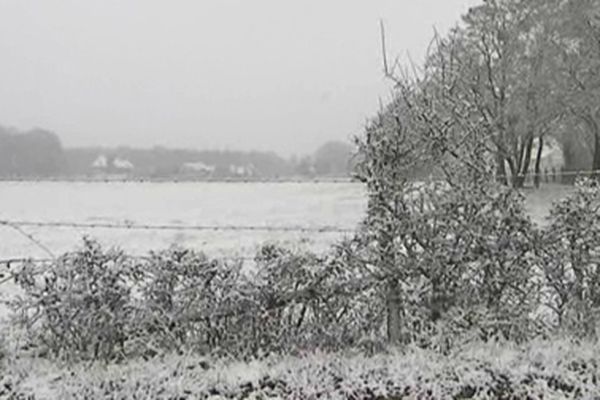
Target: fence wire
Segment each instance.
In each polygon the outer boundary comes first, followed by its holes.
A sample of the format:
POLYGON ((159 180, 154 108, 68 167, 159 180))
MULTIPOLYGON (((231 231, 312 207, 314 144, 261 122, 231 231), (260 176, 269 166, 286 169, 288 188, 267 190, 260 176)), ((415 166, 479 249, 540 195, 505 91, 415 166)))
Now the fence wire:
POLYGON ((236 225, 191 225, 147 224, 125 223, 89 223, 54 221, 35 221, 13 220, 0 220, 0 226, 19 227, 58 228, 87 229, 116 229, 121 230, 176 231, 234 231, 267 232, 287 232, 310 233, 351 233, 355 231, 350 228, 344 228, 333 226, 305 227, 301 226, 236 225))
POLYGON ((322 177, 316 178, 196 178, 139 178, 133 177, 113 178, 91 177, 76 177, 72 178, 68 177, 0 177, 0 182, 22 182, 26 183, 30 182, 34 183, 39 182, 90 183, 218 183, 249 184, 341 184, 358 183, 359 181, 351 177, 331 178, 322 177))
MULTIPOLYGON (((43 266, 53 264, 65 260, 64 256, 56 258, 32 258, 20 257, 0 259, 0 266, 10 270, 12 266, 17 265, 31 264, 37 266, 43 266)), ((235 262, 252 262, 256 260, 255 257, 233 256, 217 255, 213 257, 208 257, 211 259, 235 262)), ((124 258, 132 261, 143 262, 152 260, 152 256, 132 255, 124 255, 124 258)))
MULTIPOLYGON (((96 223, 57 221, 0 220, 0 226, 5 226, 22 231, 22 228, 105 229, 124 230, 165 231, 246 232, 290 232, 320 234, 330 233, 343 234, 355 234, 355 229, 346 227, 330 226, 279 226, 257 225, 185 225, 122 223, 96 223)), ((0 182, 33 182, 98 183, 226 183, 259 184, 338 184, 360 183, 354 178, 300 178, 296 179, 282 178, 204 178, 199 179, 187 178, 137 178, 133 177, 115 178, 87 177, 72 178, 64 177, 40 177, 36 178, 20 177, 0 177, 0 182)), ((543 178, 547 181, 555 180, 559 177, 589 177, 600 176, 600 170, 572 171, 546 170, 538 174, 534 173, 527 173, 526 178, 543 178)), ((8 267, 12 265, 29 263, 39 265, 46 265, 56 262, 57 258, 23 258, 14 258, 0 259, 0 266, 8 267)), ((252 257, 219 256, 215 259, 237 261, 254 261, 252 257)), ((495 179, 513 179, 511 175, 496 175, 495 179)), ((148 256, 130 256, 136 260, 148 259, 148 256)), ((31 235, 24 233, 31 241, 31 235)))
MULTIPOLYGON (((301 177, 297 178, 283 177, 282 178, 276 177, 220 177, 216 178, 206 177, 137 177, 133 176, 117 177, 101 177, 88 176, 80 177, 32 177, 10 176, 0 176, 0 182, 22 182, 26 183, 47 182, 81 183, 222 183, 245 184, 339 184, 360 183, 360 180, 354 177, 301 177)), ((568 171, 547 168, 538 173, 532 172, 525 174, 519 173, 518 176, 534 178, 573 177, 600 176, 600 170, 590 170, 568 171)), ((505 175, 495 175, 495 179, 512 179, 515 175, 507 174, 505 175)))
MULTIPOLYGON (((333 233, 338 234, 355 234, 355 229, 332 226, 307 227, 303 226, 277 226, 255 225, 179 225, 157 224, 115 223, 90 223, 55 221, 2 220, 1 220, 0 225, 15 229, 29 240, 36 246, 39 247, 53 258, 42 258, 20 257, 0 259, 0 267, 10 268, 14 265, 32 264, 38 266, 48 265, 57 262, 60 258, 55 256, 38 240, 31 234, 23 230, 23 228, 51 228, 82 229, 104 229, 127 230, 160 231, 190 231, 229 232, 233 231, 244 232, 288 232, 319 234, 333 233)), ((255 261, 254 257, 232 256, 217 255, 213 258, 224 261, 245 262, 255 261)), ((149 256, 126 256, 127 258, 139 261, 149 260, 149 256)))

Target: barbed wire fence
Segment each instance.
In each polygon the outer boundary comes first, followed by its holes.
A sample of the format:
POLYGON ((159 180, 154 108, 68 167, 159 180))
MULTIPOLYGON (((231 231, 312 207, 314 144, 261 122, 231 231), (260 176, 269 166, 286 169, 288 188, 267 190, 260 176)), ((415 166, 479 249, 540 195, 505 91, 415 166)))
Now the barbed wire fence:
MULTIPOLYGON (((329 225, 323 226, 269 225, 200 225, 125 223, 94 223, 71 221, 41 221, 0 219, 0 226, 8 227, 24 237, 42 251, 48 257, 40 258, 26 257, 0 258, 0 267, 9 268, 13 265, 26 263, 38 265, 48 265, 56 262, 58 258, 50 248, 25 229, 30 228, 81 229, 101 229, 143 231, 239 232, 254 233, 259 232, 282 233, 298 233, 315 235, 322 234, 330 234, 351 235, 355 233, 355 228, 329 225)), ((115 178, 83 177, 76 178, 60 177, 40 177, 36 178, 18 177, 0 177, 0 182, 8 182, 37 183, 41 182, 88 183, 225 183, 252 184, 344 184, 361 183, 357 180, 352 178, 306 178, 292 179, 266 178, 262 179, 252 178, 220 178, 216 179, 162 178, 137 178, 133 177, 115 178)), ((595 177, 600 176, 600 170, 572 171, 547 170, 540 174, 530 173, 526 174, 529 179, 539 178, 544 183, 560 183, 562 178, 569 177, 575 180, 581 177, 595 177)), ((254 261, 254 257, 232 256, 218 256, 221 260, 254 261)), ((496 176, 497 179, 512 178, 508 176, 496 176)), ((129 256, 140 260, 146 256, 129 256)))
MULTIPOLYGON (((14 230, 44 252, 48 257, 43 258, 19 257, 0 259, 0 266, 9 269, 14 265, 19 264, 49 265, 56 262, 58 258, 50 248, 32 234, 24 229, 29 228, 82 229, 101 229, 143 231, 185 231, 208 232, 238 232, 255 233, 259 232, 280 233, 325 234, 337 234, 350 235, 354 233, 355 229, 349 227, 329 226, 292 226, 278 225, 274 226, 268 225, 197 225, 163 224, 111 223, 94 223, 59 221, 4 220, 0 220, 0 225, 14 230)), ((234 256, 225 256, 221 255, 214 258, 226 261, 247 262, 254 261, 254 257, 234 256)), ((130 256, 129 258, 137 260, 146 260, 147 256, 130 256)))
MULTIPOLYGON (((297 178, 281 177, 167 177, 105 176, 84 176, 72 177, 66 176, 52 177, 0 176, 0 182, 31 183, 49 182, 62 183, 183 183, 250 184, 361 184, 360 178, 352 177, 303 177, 297 178)), ((572 171, 553 168, 547 168, 540 173, 530 172, 519 175, 529 179, 539 178, 548 183, 559 182, 559 178, 572 177, 591 177, 600 176, 600 170, 580 170, 572 171)), ((498 179, 509 179, 515 176, 510 173, 505 175, 494 175, 498 179)))
POLYGON ((239 184, 340 184, 359 183, 357 179, 351 177, 333 178, 322 177, 316 178, 226 178, 196 178, 174 177, 155 178, 127 176, 128 177, 22 177, 0 177, 0 182, 49 182, 82 183, 211 183, 222 184, 226 183, 239 184))
MULTIPOLYGON (((42 265, 54 262, 58 259, 52 250, 41 241, 25 230, 27 228, 84 229, 101 229, 143 231, 185 231, 208 232, 244 232, 249 233, 266 232, 275 233, 330 234, 353 234, 354 229, 336 226, 327 226, 309 227, 293 225, 281 226, 253 225, 190 225, 128 223, 94 223, 69 221, 0 220, 0 226, 4 226, 14 230, 42 251, 49 257, 41 258, 17 257, 0 259, 0 267, 5 267, 17 264, 29 263, 42 265)), ((166 178, 131 177, 20 177, 0 177, 0 183, 62 183, 107 184, 134 183, 153 184, 169 183, 180 184, 324 184, 346 184, 359 183, 351 177, 285 178, 270 177, 266 178, 244 177, 216 178, 164 177, 166 178)), ((222 255, 216 258, 240 261, 251 261, 255 258, 236 256, 231 257, 222 255)))
POLYGON ((349 233, 353 231, 352 229, 333 226, 305 227, 301 226, 278 226, 244 225, 180 225, 158 224, 154 225, 150 224, 122 223, 87 223, 56 221, 50 221, 46 222, 42 221, 6 220, 0 220, 0 226, 19 227, 47 227, 57 228, 116 229, 139 230, 158 231, 162 230, 177 231, 230 231, 269 232, 288 232, 311 233, 349 233))

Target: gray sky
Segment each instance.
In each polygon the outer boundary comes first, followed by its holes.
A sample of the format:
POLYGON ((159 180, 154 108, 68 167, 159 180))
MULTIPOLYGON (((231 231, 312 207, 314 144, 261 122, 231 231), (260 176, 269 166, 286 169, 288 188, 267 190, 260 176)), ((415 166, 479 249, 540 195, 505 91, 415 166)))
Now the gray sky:
POLYGON ((402 56, 408 51, 415 60, 420 60, 433 32, 433 25, 442 33, 458 21, 459 16, 479 0, 61 0, 0 0, 0 124, 24 129, 43 127, 57 132, 66 146, 99 145, 165 146, 219 149, 274 150, 285 155, 311 152, 326 140, 348 138, 361 131, 365 121, 378 107, 378 99, 389 95, 389 83, 382 78, 378 21, 382 17, 386 23, 389 53, 402 56))

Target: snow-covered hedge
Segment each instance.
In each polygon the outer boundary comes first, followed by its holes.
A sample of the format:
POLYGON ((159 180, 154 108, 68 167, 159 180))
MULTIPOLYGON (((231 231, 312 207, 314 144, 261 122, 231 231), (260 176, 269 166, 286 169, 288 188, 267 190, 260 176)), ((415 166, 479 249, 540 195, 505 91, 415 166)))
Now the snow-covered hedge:
POLYGON ((240 263, 213 259, 193 250, 176 248, 151 254, 143 259, 133 259, 121 251, 103 248, 95 241, 87 239, 79 250, 64 255, 54 263, 40 270, 31 265, 16 273, 15 278, 25 292, 14 304, 17 326, 24 328, 27 347, 37 347, 37 354, 65 360, 93 360, 116 361, 138 356, 150 357, 169 352, 186 352, 238 359, 319 349, 330 351, 351 348, 368 348, 373 340, 383 343, 383 337, 379 334, 383 311, 376 282, 367 279, 337 256, 318 256, 309 252, 296 252, 268 244, 259 250, 253 272, 242 273, 240 263))
POLYGON ((139 356, 151 357, 170 352, 192 352, 196 354, 243 359, 274 354, 298 354, 304 351, 381 350, 388 341, 398 345, 416 345, 445 353, 472 341, 510 340, 518 344, 559 333, 595 339, 600 321, 600 187, 592 181, 583 181, 572 196, 555 206, 548 231, 531 223, 523 209, 521 196, 502 187, 426 189, 395 219, 369 218, 355 239, 340 244, 325 255, 294 251, 271 245, 263 246, 256 255, 253 273, 242 273, 240 263, 210 259, 200 252, 186 249, 173 249, 134 259, 117 250, 106 250, 90 239, 77 251, 65 255, 41 272, 28 265, 14 276, 26 294, 14 305, 30 344, 53 359, 117 361, 139 356))

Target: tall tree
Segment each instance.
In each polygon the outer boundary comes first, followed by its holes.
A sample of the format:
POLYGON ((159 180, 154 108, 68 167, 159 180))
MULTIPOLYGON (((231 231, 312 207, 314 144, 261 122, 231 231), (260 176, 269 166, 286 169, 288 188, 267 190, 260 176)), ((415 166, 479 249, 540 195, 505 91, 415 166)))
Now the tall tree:
POLYGON ((0 174, 6 176, 25 176, 30 177, 55 176, 64 173, 66 164, 66 160, 60 140, 56 134, 42 129, 35 129, 25 132, 0 127, 0 174))
MULTIPOLYGON (((548 30, 547 15, 551 7, 542 1, 506 0, 486 0, 483 5, 471 9, 463 19, 463 24, 453 41, 460 49, 461 56, 456 59, 462 65, 459 89, 461 99, 470 103, 477 109, 479 118, 486 124, 490 141, 496 156, 496 174, 499 180, 508 183, 507 175, 511 177, 510 184, 521 188, 532 164, 534 138, 543 138, 560 114, 551 86, 553 71, 547 40, 548 30)), ((536 163, 538 167, 542 148, 538 148, 536 163)), ((538 141, 543 146, 543 139, 538 141)))
MULTIPOLYGON (((560 70, 561 96, 563 100, 563 107, 569 111, 582 126, 593 149, 592 170, 600 171, 600 2, 593 0, 567 0, 559 3, 561 13, 553 20, 554 28, 553 43, 562 63, 560 70)), ((578 130, 572 129, 573 134, 578 130)))

